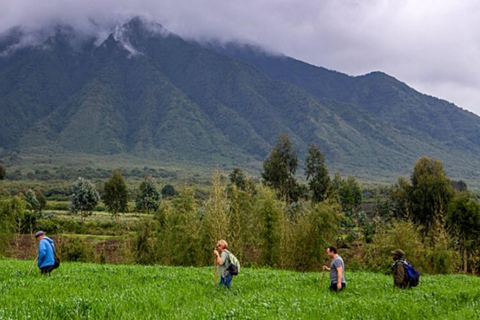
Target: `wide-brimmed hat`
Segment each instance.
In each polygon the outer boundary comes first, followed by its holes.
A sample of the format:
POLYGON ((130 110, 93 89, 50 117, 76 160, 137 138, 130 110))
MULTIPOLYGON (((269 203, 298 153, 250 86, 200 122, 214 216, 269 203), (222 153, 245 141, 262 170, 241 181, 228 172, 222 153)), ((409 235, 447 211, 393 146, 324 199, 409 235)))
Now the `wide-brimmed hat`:
POLYGON ((402 258, 404 256, 404 252, 400 249, 397 249, 391 252, 392 255, 396 255, 400 258, 402 258))
POLYGON ((42 235, 46 234, 45 233, 44 231, 38 231, 35 235, 36 239, 37 238, 42 235))

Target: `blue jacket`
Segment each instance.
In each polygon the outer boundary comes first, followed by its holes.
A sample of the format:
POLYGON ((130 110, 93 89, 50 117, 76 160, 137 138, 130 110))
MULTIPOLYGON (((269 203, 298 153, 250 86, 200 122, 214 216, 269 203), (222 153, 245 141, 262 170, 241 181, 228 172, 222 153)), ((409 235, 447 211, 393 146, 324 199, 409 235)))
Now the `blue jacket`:
POLYGON ((39 268, 41 268, 54 265, 54 245, 53 240, 47 237, 45 237, 40 241, 39 245, 38 258, 37 264, 39 268))

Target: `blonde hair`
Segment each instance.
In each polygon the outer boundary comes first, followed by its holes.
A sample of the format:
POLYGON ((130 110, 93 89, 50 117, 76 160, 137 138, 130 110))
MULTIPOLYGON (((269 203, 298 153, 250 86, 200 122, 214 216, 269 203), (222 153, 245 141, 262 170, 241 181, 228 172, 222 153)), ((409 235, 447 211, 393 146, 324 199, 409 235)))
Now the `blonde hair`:
POLYGON ((218 241, 219 245, 220 243, 224 249, 228 249, 228 243, 224 240, 222 239, 218 241))

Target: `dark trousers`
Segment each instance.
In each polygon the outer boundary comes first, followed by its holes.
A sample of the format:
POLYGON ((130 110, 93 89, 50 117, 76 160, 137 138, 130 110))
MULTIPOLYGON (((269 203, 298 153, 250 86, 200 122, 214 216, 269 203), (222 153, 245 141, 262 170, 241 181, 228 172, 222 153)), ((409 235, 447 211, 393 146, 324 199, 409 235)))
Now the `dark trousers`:
POLYGON ((346 288, 346 283, 341 283, 341 287, 342 286, 340 290, 337 289, 337 283, 331 283, 330 288, 329 286, 329 290, 334 291, 340 291, 344 290, 345 286, 346 288))
POLYGON ((54 266, 48 266, 40 268, 41 272, 42 275, 46 275, 47 273, 49 276, 51 272, 54 268, 54 266))

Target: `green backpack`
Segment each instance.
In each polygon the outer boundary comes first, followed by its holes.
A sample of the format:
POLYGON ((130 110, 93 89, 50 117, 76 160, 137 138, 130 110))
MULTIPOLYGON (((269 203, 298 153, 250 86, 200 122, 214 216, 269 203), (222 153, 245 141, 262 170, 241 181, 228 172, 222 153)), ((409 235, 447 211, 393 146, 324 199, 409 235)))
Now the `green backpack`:
POLYGON ((238 274, 240 271, 240 264, 239 260, 230 252, 231 251, 225 250, 228 254, 229 264, 227 268, 227 269, 231 275, 238 275, 238 274))

